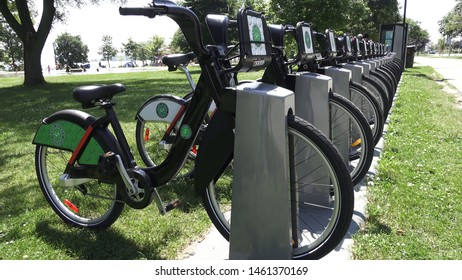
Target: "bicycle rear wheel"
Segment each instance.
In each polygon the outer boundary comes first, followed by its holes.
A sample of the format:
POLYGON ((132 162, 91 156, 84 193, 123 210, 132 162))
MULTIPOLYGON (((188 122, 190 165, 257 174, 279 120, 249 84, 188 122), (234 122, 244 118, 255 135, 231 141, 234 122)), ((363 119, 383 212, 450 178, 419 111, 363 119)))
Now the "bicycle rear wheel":
MULTIPOLYGON (((35 158, 36 171, 41 190, 49 204, 57 215, 65 222, 73 226, 97 229, 103 229, 112 225, 119 217, 125 205, 120 196, 114 183, 106 183, 96 179, 88 179, 87 181, 76 186, 60 186, 59 183, 60 176, 63 175, 72 153, 71 151, 49 147, 42 145, 37 145, 36 149, 35 158)), ((116 150, 107 146, 105 141, 95 133, 94 138, 106 152, 116 150)))
MULTIPOLYGON (((288 116, 289 144, 289 150, 293 150, 291 161, 291 186, 292 194, 291 198, 293 259, 318 259, 326 255, 340 243, 346 233, 351 222, 353 207, 353 188, 350 175, 337 150, 327 138, 318 130, 308 123, 294 116, 288 116), (321 188, 329 194, 323 198, 329 200, 327 205, 316 201, 316 188, 321 188)), ((204 205, 211 220, 223 237, 229 240, 231 227, 232 165, 228 167, 215 182, 211 182, 205 189, 202 195, 204 205)))

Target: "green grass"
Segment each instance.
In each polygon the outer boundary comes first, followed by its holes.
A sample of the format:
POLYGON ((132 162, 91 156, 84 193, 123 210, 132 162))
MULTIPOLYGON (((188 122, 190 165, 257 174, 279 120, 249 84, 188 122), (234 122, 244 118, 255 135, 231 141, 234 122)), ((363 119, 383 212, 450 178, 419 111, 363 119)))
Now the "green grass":
MULTIPOLYGON (((181 251, 191 242, 198 239, 210 226, 210 222, 191 186, 184 182, 169 185, 160 189, 164 199, 179 198, 182 202, 181 207, 161 217, 154 204, 143 210, 125 209, 118 221, 109 229, 98 232, 70 227, 64 224, 47 204, 39 188, 35 174, 34 157, 35 148, 31 143, 36 129, 43 118, 56 111, 67 108, 81 109, 71 96, 73 87, 88 84, 123 82, 129 89, 115 97, 118 113, 130 144, 135 153, 134 131, 135 127, 134 116, 138 108, 148 97, 158 94, 187 92, 189 86, 182 72, 157 71, 122 74, 78 75, 47 77, 48 85, 34 88, 23 88, 21 78, 0 78, 0 213, 0 259, 176 259, 181 251)), ((454 97, 442 91, 441 86, 435 83, 438 78, 429 67, 415 67, 405 72, 399 96, 396 101, 386 139, 386 144, 379 166, 379 172, 369 189, 368 217, 365 228, 355 235, 354 259, 462 259, 462 239, 460 235, 462 228, 462 192, 460 188, 462 156, 462 111, 454 108, 454 97)), ((100 115, 99 109, 89 109, 89 114, 100 115)), ((193 68, 196 80, 199 71, 193 68)))
POLYGON ((462 191, 461 187, 462 175, 462 110, 455 107, 454 96, 443 91, 441 86, 434 81, 440 78, 428 67, 413 67, 404 73, 402 85, 391 116, 384 149, 378 168, 378 173, 368 190, 367 220, 363 229, 354 236, 353 255, 355 259, 412 259, 416 260, 455 259, 462 259, 462 191))
MULTIPOLYGON (((127 87, 127 91, 116 96, 116 110, 133 151, 137 155, 134 133, 136 124, 134 118, 138 109, 149 96, 160 94, 176 94, 182 96, 190 89, 183 72, 151 71, 145 72, 120 74, 74 75, 47 77, 47 85, 27 89, 21 85, 23 78, 13 77, 0 77, 0 185, 0 259, 162 259, 175 259, 182 250, 191 242, 197 239, 207 231, 211 224, 202 206, 200 198, 196 197, 190 182, 181 181, 161 188, 161 195, 165 202, 178 197, 182 202, 180 207, 164 216, 160 215, 154 204, 143 210, 134 210, 126 207, 118 221, 109 229, 98 232, 70 227, 64 224, 48 205, 40 190, 35 173, 34 155, 35 147, 31 142, 37 128, 43 118, 58 110, 71 108, 81 110, 80 106, 71 96, 72 89, 81 85, 123 82, 127 87)), ((196 81, 199 74, 199 68, 190 68, 196 81)), ((101 115, 101 111, 95 108, 87 110, 90 114, 101 115)), ((142 161, 137 157, 138 163, 142 161)))
MULTIPOLYGON (((72 89, 78 85, 123 82, 129 89, 115 98, 117 105, 116 109, 134 151, 134 129, 135 125, 134 118, 136 111, 149 96, 164 93, 179 93, 187 91, 188 85, 182 73, 178 72, 156 71, 125 74, 91 75, 76 75, 48 77, 48 85, 30 89, 19 85, 23 80, 16 78, 2 78, 0 92, 1 107, 0 116, 0 167, 2 171, 0 175, 0 259, 175 259, 180 250, 211 225, 202 207, 199 198, 195 197, 192 188, 185 182, 165 187, 162 192, 164 198, 178 197, 183 203, 180 208, 162 217, 154 205, 139 211, 126 208, 121 217, 110 229, 98 232, 67 227, 50 208, 42 195, 35 176, 34 155, 35 148, 31 143, 35 131, 43 118, 55 111, 68 108, 81 109, 71 96, 72 89)), ((101 114, 100 109, 90 109, 89 113, 97 115, 101 114)))

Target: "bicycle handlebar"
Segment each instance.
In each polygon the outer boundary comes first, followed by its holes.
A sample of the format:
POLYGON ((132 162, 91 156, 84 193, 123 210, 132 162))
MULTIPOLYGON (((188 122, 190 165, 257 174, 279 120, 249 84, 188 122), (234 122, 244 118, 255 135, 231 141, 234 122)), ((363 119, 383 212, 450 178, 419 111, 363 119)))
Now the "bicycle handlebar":
POLYGON ((203 39, 199 20, 194 12, 187 8, 179 6, 174 2, 167 0, 154 0, 150 6, 141 8, 121 7, 119 9, 120 15, 126 15, 145 16, 149 18, 153 18, 156 16, 166 15, 172 19, 178 24, 190 46, 194 53, 199 57, 200 57, 207 52, 202 41, 203 39))
POLYGON ((128 8, 120 7, 119 10, 120 15, 128 15, 145 16, 149 18, 153 18, 157 15, 163 14, 161 13, 166 11, 162 7, 162 10, 154 9, 153 7, 147 8, 128 8))

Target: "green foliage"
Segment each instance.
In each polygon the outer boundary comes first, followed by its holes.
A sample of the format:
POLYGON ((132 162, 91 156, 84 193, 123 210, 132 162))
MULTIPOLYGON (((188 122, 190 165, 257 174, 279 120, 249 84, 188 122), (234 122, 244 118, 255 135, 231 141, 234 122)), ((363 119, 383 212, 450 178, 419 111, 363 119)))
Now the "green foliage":
POLYGON ((420 26, 420 22, 415 21, 411 19, 407 19, 406 21, 409 25, 408 41, 408 45, 414 45, 417 47, 417 51, 423 51, 425 48, 426 44, 430 42, 428 30, 423 30, 420 26))
POLYGON ((322 32, 329 28, 341 33, 347 32, 353 34, 364 33, 368 33, 371 39, 378 41, 379 33, 381 24, 390 23, 394 23, 400 19, 399 14, 398 4, 396 0, 372 0, 368 1, 360 0, 306 0, 298 1, 276 0, 270 0, 270 13, 269 18, 272 18, 275 23, 290 24, 295 25, 298 21, 303 21, 312 23, 315 30, 322 32))
POLYGON ((203 40, 204 44, 213 44, 213 42, 206 26, 205 25, 205 17, 209 14, 213 14, 228 15, 235 20, 237 14, 238 6, 239 1, 235 0, 203 0, 199 1, 195 0, 185 0, 182 4, 183 6, 188 7, 197 15, 200 22, 203 36, 203 40))
POLYGON ((380 28, 381 24, 392 24, 400 22, 402 19, 399 12, 398 0, 368 0, 367 4, 370 9, 371 14, 370 15, 370 20, 373 28, 369 32, 370 38, 377 42, 379 38, 380 28))
POLYGON ((169 47, 173 52, 180 53, 186 53, 191 51, 191 49, 184 35, 180 29, 178 29, 174 34, 174 35, 169 47))
POLYGON ((158 35, 154 35, 145 45, 146 51, 147 51, 147 55, 149 59, 154 59, 154 57, 159 57, 157 56, 161 55, 162 50, 165 46, 165 39, 162 37, 158 35))
POLYGON ((23 61, 23 45, 20 39, 8 25, 2 23, 2 19, 0 17, 0 62, 4 62, 5 64, 13 66, 17 63, 23 61))
POLYGON ((439 32, 444 36, 446 36, 451 39, 456 37, 462 35, 462 3, 460 0, 455 7, 446 15, 438 22, 439 26, 439 32))
POLYGON ((102 39, 103 43, 99 50, 98 54, 102 55, 104 60, 106 60, 108 63, 109 68, 110 66, 110 61, 113 57, 117 55, 118 51, 113 45, 112 41, 112 37, 108 35, 104 35, 102 39))
POLYGON ((58 62, 62 65, 68 65, 71 67, 75 67, 77 63, 84 63, 88 61, 88 53, 89 51, 88 46, 83 43, 79 35, 74 36, 66 32, 61 34, 57 37, 55 41, 56 47, 56 54, 58 62))
POLYGON ((140 58, 140 51, 142 48, 142 47, 141 43, 136 42, 129 38, 127 42, 122 44, 123 46, 123 51, 127 57, 128 57, 132 60, 135 61, 140 58))

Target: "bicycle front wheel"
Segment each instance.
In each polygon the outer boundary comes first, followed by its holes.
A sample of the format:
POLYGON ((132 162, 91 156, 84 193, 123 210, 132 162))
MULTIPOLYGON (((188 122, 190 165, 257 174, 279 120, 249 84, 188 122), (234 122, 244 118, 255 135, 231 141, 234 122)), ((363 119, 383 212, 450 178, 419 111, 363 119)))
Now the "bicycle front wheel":
POLYGON ((350 174, 354 185, 358 184, 366 175, 372 163, 374 151, 374 142, 371 128, 364 114, 349 100, 335 93, 329 98, 331 125, 331 139, 333 143, 340 151, 346 160, 350 170, 350 174))
MULTIPOLYGON (((187 105, 187 101, 181 100, 181 102, 172 97, 167 96, 163 97, 156 97, 149 100, 142 106, 145 108, 155 107, 154 104, 161 104, 165 107, 157 106, 165 109, 159 112, 155 111, 151 112, 147 110, 143 113, 153 115, 144 119, 138 115, 136 127, 136 140, 137 148, 142 159, 146 166, 150 167, 159 165, 164 162, 168 155, 174 140, 180 133, 180 127, 184 114, 187 105), (155 114, 159 114, 165 111, 166 116, 161 117, 155 117, 155 114)), ((191 177, 194 169, 194 162, 197 152, 197 145, 193 145, 192 149, 185 157, 183 166, 178 172, 176 179, 191 177)))
POLYGON ((374 142, 374 147, 379 141, 382 136, 384 127, 384 123, 385 119, 383 111, 379 103, 372 93, 366 88, 360 84, 351 81, 350 86, 350 99, 352 103, 356 105, 365 116, 371 128, 373 136, 374 142))
MULTIPOLYGON (((350 175, 338 151, 326 137, 317 129, 305 121, 291 115, 288 118, 289 147, 288 147, 291 163, 291 195, 292 235, 293 259, 320 259, 335 248, 342 240, 347 231, 351 221, 353 209, 353 188, 350 175), (320 197, 319 193, 328 194, 320 197)), ((204 205, 211 220, 219 232, 228 240, 230 235, 232 207, 231 203, 232 189, 232 164, 221 175, 218 180, 209 184, 202 195, 204 205)))

